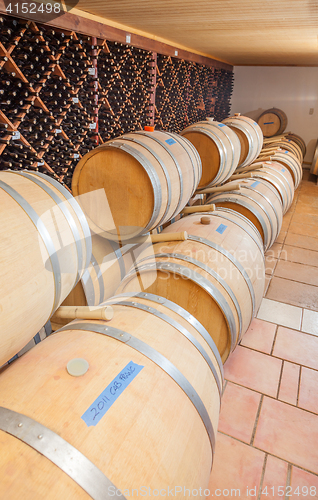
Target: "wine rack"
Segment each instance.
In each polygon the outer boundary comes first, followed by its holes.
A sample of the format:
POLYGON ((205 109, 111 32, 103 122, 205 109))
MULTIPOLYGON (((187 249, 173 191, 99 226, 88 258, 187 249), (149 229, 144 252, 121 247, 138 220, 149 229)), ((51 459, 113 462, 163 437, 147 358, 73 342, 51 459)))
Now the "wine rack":
POLYGON ((213 116, 216 120, 221 121, 229 115, 233 73, 222 69, 213 68, 158 54, 157 67, 156 103, 155 112, 155 123, 158 128, 178 133, 188 125, 204 119, 209 116, 213 116))
POLYGON ((220 68, 212 67, 156 53, 114 41, 94 38, 90 36, 4 15, 0 19, 0 169, 29 169, 38 170, 52 176, 69 188, 74 168, 81 157, 95 147, 115 137, 131 131, 143 129, 147 125, 155 125, 157 128, 178 133, 189 124, 213 115, 218 121, 228 116, 233 80, 233 72, 220 68))

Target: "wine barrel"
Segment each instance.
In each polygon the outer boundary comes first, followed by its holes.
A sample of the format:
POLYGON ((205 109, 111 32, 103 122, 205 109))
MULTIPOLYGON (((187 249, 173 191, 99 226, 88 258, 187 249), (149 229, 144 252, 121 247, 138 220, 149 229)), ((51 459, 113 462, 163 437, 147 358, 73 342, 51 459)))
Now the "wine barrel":
POLYGON ((310 172, 313 174, 318 175, 318 139, 317 141, 314 153, 313 160, 311 166, 310 172))
POLYGON ((178 221, 165 229, 163 233, 187 230, 188 240, 181 242, 167 242, 154 245, 139 256, 135 266, 121 283, 117 293, 143 291, 161 296, 176 303, 188 311, 202 323, 213 339, 219 351, 223 361, 225 361, 249 326, 252 318, 259 308, 264 290, 265 269, 262 240, 253 225, 245 218, 230 210, 218 210, 209 214, 210 224, 200 224, 202 214, 194 214, 178 221))
POLYGON ((0 367, 25 346, 49 319, 80 279, 91 258, 91 237, 88 225, 83 213, 77 202, 65 188, 53 179, 43 174, 32 172, 1 171, 0 178, 1 227, 0 250, 1 259, 0 306, 1 317, 0 326, 0 367))
POLYGON ((303 158, 305 157, 306 153, 306 144, 304 140, 299 136, 296 134, 289 132, 286 136, 287 139, 290 139, 300 147, 302 151, 303 158))
POLYGON ((108 322, 84 320, 73 322, 49 337, 18 360, 1 375, 0 400, 0 440, 1 446, 0 469, 5 472, 1 478, 1 491, 4 498, 43 498, 50 500, 65 498, 71 500, 102 499, 114 496, 121 499, 129 498, 136 490, 156 491, 182 485, 182 490, 176 491, 175 498, 184 498, 183 486, 191 490, 207 487, 213 460, 222 386, 222 364, 214 344, 203 327, 187 312, 167 301, 161 302, 161 298, 120 298, 121 303, 113 305, 114 317, 108 322))
POLYGON ((264 147, 262 151, 262 154, 266 154, 267 150, 272 148, 274 146, 279 146, 278 151, 282 150, 286 150, 292 153, 297 159, 301 164, 303 160, 303 158, 301 148, 295 143, 290 139, 285 139, 283 140, 282 140, 278 143, 267 143, 264 147))
MULTIPOLYGON (((92 257, 88 267, 83 274, 82 278, 61 305, 64 306, 95 306, 99 305, 109 298, 113 296, 121 281, 125 276, 139 255, 148 245, 147 243, 143 244, 126 244, 121 248, 118 243, 106 239, 98 235, 92 234, 92 257)), ((69 319, 63 319, 53 315, 51 319, 52 330, 57 330, 69 322, 69 319)))
POLYGON ((253 178, 264 179, 271 183, 275 187, 281 198, 283 210, 284 215, 290 207, 292 203, 294 196, 294 186, 293 179, 288 169, 279 163, 276 162, 266 161, 261 169, 258 169, 249 171, 253 178))
POLYGON ((207 203, 212 203, 219 207, 223 207, 230 208, 237 211, 248 218, 256 227, 262 236, 265 251, 273 244, 279 233, 282 225, 283 212, 279 194, 273 186, 264 179, 244 179, 245 183, 239 191, 231 191, 213 194, 207 199, 207 203))
POLYGON ((258 157, 263 145, 263 134, 258 124, 253 120, 236 112, 235 116, 224 119, 222 123, 230 127, 237 135, 240 141, 241 147, 241 152, 238 166, 243 167, 249 165, 258 157))
POLYGON ((288 169, 292 176, 295 188, 296 190, 299 185, 302 178, 302 167, 299 161, 296 156, 289 151, 286 150, 282 151, 278 151, 273 155, 272 155, 270 159, 283 165, 288 169))
POLYGON ((200 157, 192 144, 186 139, 176 134, 161 131, 147 132, 140 131, 124 135, 108 142, 88 153, 80 160, 75 169, 72 181, 73 194, 77 196, 93 232, 102 235, 108 239, 124 241, 140 234, 144 234, 171 219, 182 210, 196 189, 202 173, 200 157))
POLYGON ((200 156, 202 164, 202 176, 198 187, 203 188, 209 186, 214 186, 222 183, 228 179, 234 172, 237 168, 240 156, 240 142, 235 132, 224 124, 213 120, 213 118, 207 118, 207 120, 195 123, 183 130, 180 134, 188 139, 196 148, 200 156))
POLYGON ((259 118, 257 122, 261 129, 263 133, 264 137, 270 137, 282 134, 286 128, 287 124, 287 117, 285 113, 281 110, 273 107, 273 108, 267 110, 262 113, 259 118))

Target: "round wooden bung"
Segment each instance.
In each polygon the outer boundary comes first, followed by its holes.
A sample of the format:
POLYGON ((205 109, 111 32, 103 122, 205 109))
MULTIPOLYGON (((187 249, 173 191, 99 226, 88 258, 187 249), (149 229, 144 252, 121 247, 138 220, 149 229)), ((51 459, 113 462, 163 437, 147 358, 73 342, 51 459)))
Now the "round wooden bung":
POLYGON ((76 377, 82 376, 87 372, 89 368, 89 364, 85 359, 81 358, 74 358, 67 363, 67 370, 70 375, 76 377))
POLYGON ((200 222, 201 224, 208 225, 211 223, 211 218, 208 216, 203 216, 202 218, 201 216, 200 222))

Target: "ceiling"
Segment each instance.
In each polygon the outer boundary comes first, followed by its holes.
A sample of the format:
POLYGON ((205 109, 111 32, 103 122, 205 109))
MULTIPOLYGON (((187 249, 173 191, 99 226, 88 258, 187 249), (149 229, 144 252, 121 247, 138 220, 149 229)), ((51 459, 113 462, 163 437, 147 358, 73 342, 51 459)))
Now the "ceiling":
POLYGON ((123 29, 160 40, 180 48, 184 48, 236 65, 275 65, 318 66, 318 0, 169 0, 79 0, 76 8, 102 18, 123 29))

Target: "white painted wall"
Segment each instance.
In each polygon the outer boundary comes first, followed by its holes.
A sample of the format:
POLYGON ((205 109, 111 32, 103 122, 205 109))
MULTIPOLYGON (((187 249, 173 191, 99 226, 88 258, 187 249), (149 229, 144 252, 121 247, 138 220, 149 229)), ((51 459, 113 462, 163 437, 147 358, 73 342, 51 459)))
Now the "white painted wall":
POLYGON ((318 67, 282 67, 238 66, 234 68, 234 88, 232 98, 231 114, 238 112, 257 120, 260 114, 267 109, 274 107, 281 109, 286 113, 288 120, 286 131, 294 132, 303 138, 307 146, 305 161, 311 162, 318 137, 318 67), (309 116, 309 108, 314 108, 314 114, 309 116))

